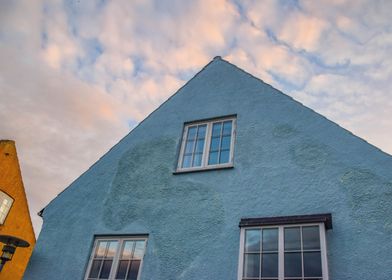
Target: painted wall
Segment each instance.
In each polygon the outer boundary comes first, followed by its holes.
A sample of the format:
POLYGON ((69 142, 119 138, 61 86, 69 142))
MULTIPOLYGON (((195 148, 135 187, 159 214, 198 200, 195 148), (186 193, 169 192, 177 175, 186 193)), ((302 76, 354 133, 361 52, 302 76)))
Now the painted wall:
MULTIPOLYGON (((12 260, 6 263, 3 269, 0 273, 0 280, 17 280, 22 278, 35 244, 35 237, 31 221, 25 192, 24 188, 14 141, 6 140, 0 140, 0 190, 6 193, 14 199, 13 204, 3 225, 0 225, 0 235, 9 235, 18 237, 29 242, 31 246, 27 248, 17 248, 12 260)), ((4 244, 0 242, 0 254, 4 244)))
POLYGON ((236 279, 238 262, 239 238, 239 222, 241 217, 261 217, 332 212, 334 229, 327 233, 329 266, 331 279, 388 279, 392 274, 391 242, 392 226, 392 157, 386 154, 273 88, 223 60, 216 59, 114 147, 58 197, 48 205, 44 212, 44 224, 26 274, 25 279, 83 279, 95 234, 131 234, 148 233, 149 237, 141 280, 195 279, 236 279), (237 134, 234 153, 234 169, 174 175, 184 121, 237 114, 237 134))

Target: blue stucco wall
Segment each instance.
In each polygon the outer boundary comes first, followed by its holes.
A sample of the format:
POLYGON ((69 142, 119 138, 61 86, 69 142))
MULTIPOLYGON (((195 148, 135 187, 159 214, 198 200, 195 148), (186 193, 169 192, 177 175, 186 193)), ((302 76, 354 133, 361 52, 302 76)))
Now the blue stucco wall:
POLYGON ((83 279, 95 235, 149 233, 149 239, 141 279, 150 280, 186 279, 190 280, 211 279, 234 280, 237 276, 239 241, 239 222, 241 217, 259 217, 308 214, 332 212, 334 229, 327 232, 328 259, 331 279, 337 280, 358 279, 390 279, 392 275, 392 157, 381 151, 273 88, 223 60, 215 59, 175 95, 154 112, 45 208, 44 224, 25 276, 27 280, 56 279, 83 279), (234 169, 172 175, 176 165, 183 122, 237 113, 237 134, 234 153, 234 169))

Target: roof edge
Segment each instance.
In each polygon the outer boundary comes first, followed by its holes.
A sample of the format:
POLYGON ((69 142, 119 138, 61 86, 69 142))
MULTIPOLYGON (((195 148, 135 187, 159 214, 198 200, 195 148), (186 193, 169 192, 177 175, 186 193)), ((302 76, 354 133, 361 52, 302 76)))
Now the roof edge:
POLYGON ((301 215, 287 216, 268 217, 254 218, 242 218, 239 224, 239 227, 250 227, 265 226, 278 225, 297 224, 320 223, 324 223, 326 229, 332 229, 332 217, 331 213, 326 213, 322 214, 301 215))
POLYGON ((70 188, 75 182, 92 168, 103 158, 108 154, 118 145, 133 132, 144 122, 163 106, 178 94, 184 88, 201 73, 209 66, 217 60, 220 60, 230 64, 232 63, 222 59, 221 56, 216 56, 203 67, 190 79, 177 90, 155 109, 150 113, 140 122, 128 133, 123 137, 106 152, 87 169, 74 180, 64 189, 59 193, 44 207, 36 214, 42 218, 43 218, 44 212, 47 207, 53 202, 62 194, 70 188))

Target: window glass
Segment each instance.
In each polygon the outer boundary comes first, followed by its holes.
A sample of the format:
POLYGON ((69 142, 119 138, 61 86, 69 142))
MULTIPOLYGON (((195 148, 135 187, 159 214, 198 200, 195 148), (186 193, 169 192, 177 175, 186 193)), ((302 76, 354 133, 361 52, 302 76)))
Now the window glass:
POLYGON ((244 273, 244 277, 259 277, 260 271, 260 256, 259 254, 255 254, 251 253, 253 254, 245 254, 245 262, 244 267, 245 265, 244 273))
POLYGON ((319 229, 317 226, 314 226, 310 227, 303 227, 302 230, 303 242, 303 246, 304 250, 307 249, 312 249, 319 250, 320 248, 319 229))
POLYGON ((269 228, 267 229, 263 229, 263 247, 263 251, 278 251, 278 229, 276 228, 269 228))
POLYGON ((280 225, 282 226, 270 227, 248 228, 243 229, 244 236, 242 277, 241 280, 255 279, 294 280, 305 280, 309 279, 316 280, 327 280, 323 278, 322 267, 322 253, 320 243, 320 229, 319 225, 306 225, 290 226, 280 225), (278 276, 281 269, 282 275, 278 276))
POLYGON ((289 228, 285 228, 284 231, 284 246, 285 250, 300 250, 301 246, 300 229, 299 227, 291 227, 289 228))
POLYGON ((5 221, 12 205, 14 200, 14 199, 9 196, 9 195, 2 191, 0 191, 0 224, 4 224, 5 221))
POLYGON ((264 277, 278 277, 278 253, 265 253, 263 254, 262 255, 262 265, 261 276, 264 277))
POLYGON ((207 124, 197 125, 188 127, 188 130, 185 147, 183 154, 182 168, 199 167, 202 163, 202 157, 204 149, 205 137, 206 130, 207 124))
POLYGON ((246 252, 260 252, 260 245, 261 235, 261 231, 257 229, 253 230, 246 230, 246 234, 245 249, 246 252))
POLYGON ((184 135, 179 160, 179 165, 178 169, 209 168, 215 168, 215 166, 231 164, 233 160, 232 157, 233 151, 232 151, 234 132, 234 124, 235 118, 231 117, 226 119, 196 123, 185 125, 184 135))
POLYGON ((213 123, 212 131, 212 135, 210 143, 210 151, 208 165, 212 165, 228 163, 230 160, 231 134, 232 136, 232 120, 228 121, 217 122, 213 123))
POLYGON ((95 243, 94 253, 89 266, 88 272, 86 275, 86 279, 90 280, 95 279, 137 279, 144 254, 146 245, 146 239, 142 238, 136 238, 134 239, 127 237, 126 238, 110 239, 98 238, 95 243))

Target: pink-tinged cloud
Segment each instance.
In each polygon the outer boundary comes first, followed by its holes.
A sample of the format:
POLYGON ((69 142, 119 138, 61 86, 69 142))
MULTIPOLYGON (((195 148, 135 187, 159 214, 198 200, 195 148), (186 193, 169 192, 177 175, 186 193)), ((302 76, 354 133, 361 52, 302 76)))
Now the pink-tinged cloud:
POLYGON ((392 32, 390 17, 392 2, 374 1, 213 1, 152 1, 46 1, 6 0, 0 4, 0 116, 0 138, 8 138, 16 140, 35 229, 39 232, 40 220, 35 214, 150 112, 155 109, 215 56, 220 55, 321 113, 386 151, 392 153, 391 135, 392 87, 390 80, 392 73, 392 32))

